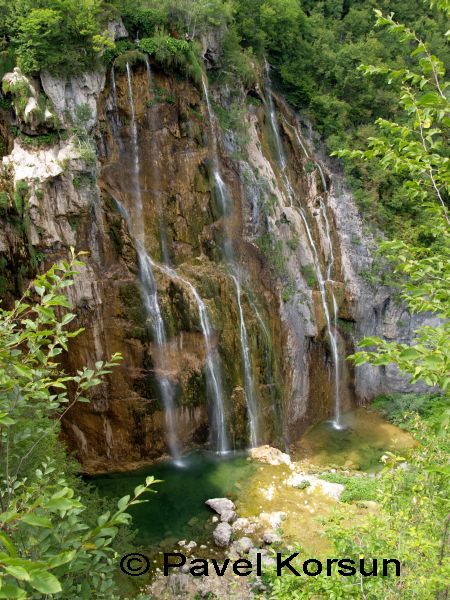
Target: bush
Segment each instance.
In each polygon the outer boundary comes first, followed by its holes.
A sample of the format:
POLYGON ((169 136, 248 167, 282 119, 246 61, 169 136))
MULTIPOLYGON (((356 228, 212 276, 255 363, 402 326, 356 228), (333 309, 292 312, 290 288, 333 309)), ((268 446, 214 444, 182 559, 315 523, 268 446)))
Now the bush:
POLYGON ((378 484, 377 479, 372 477, 355 475, 356 476, 348 476, 338 473, 328 473, 324 475, 321 475, 321 479, 334 483, 338 483, 344 485, 345 489, 340 499, 341 502, 349 503, 357 501, 368 500, 377 500, 378 484))
POLYGON ((72 255, 72 260, 53 267, 46 274, 39 276, 9 312, 0 308, 0 470, 2 477, 0 488, 1 521, 0 544, 0 598, 48 597, 60 593, 62 598, 115 598, 115 581, 117 554, 112 545, 120 526, 129 523, 131 517, 125 512, 155 481, 148 477, 144 485, 136 487, 133 498, 125 497, 118 502, 118 507, 95 518, 74 491, 73 461, 66 462, 58 436, 60 419, 78 402, 88 402, 87 395, 120 360, 120 355, 114 355, 108 362, 98 361, 92 369, 80 369, 75 376, 64 373, 57 359, 68 346, 69 340, 79 334, 82 330, 66 331, 76 315, 66 312, 70 306, 64 294, 81 263, 72 255))
POLYGON ((107 15, 100 10, 103 3, 99 0, 41 0, 36 7, 34 0, 12 0, 6 10, 5 29, 11 44, 10 48, 14 51, 18 64, 24 73, 33 73, 46 69, 54 73, 62 75, 79 72, 85 69, 92 69, 104 49, 115 45, 105 32, 105 22, 107 15))
POLYGON ((202 69, 197 50, 193 44, 184 40, 177 39, 167 34, 164 30, 160 29, 152 37, 144 38, 139 41, 139 45, 140 49, 152 56, 157 62, 167 69, 176 68, 196 82, 200 82, 202 78, 202 69))
POLYGON ((115 58, 114 63, 115 67, 122 71, 126 71, 127 64, 131 67, 139 63, 145 63, 145 55, 137 50, 130 49, 120 54, 115 58))

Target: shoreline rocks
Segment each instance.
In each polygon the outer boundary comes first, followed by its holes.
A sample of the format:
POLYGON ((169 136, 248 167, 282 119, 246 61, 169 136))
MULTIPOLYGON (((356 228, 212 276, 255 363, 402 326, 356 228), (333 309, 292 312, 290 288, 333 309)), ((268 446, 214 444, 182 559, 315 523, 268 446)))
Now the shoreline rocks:
POLYGON ((227 547, 230 543, 232 533, 232 529, 229 523, 221 522, 216 527, 213 532, 213 538, 216 546, 223 548, 227 547))

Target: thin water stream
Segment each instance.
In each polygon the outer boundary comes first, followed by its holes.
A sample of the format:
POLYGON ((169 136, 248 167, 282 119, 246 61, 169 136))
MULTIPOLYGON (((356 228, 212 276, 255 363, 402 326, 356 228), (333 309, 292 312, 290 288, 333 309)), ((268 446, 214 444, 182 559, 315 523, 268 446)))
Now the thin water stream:
POLYGON ((213 177, 218 198, 224 218, 224 253, 229 265, 231 274, 236 290, 237 303, 239 312, 240 340, 244 378, 244 387, 248 418, 250 443, 252 447, 258 445, 260 441, 259 407, 256 397, 251 356, 246 323, 242 303, 241 273, 235 258, 231 234, 228 229, 227 216, 231 210, 231 204, 228 190, 220 172, 220 167, 217 138, 214 123, 214 116, 211 104, 206 76, 203 76, 202 80, 204 95, 207 107, 211 136, 212 161, 213 177))
POLYGON ((197 305, 202 332, 204 338, 206 350, 206 372, 208 392, 213 401, 213 405, 212 416, 210 426, 210 435, 211 445, 215 450, 221 454, 226 454, 229 450, 224 404, 224 396, 222 384, 222 379, 217 348, 213 346, 213 332, 206 306, 192 283, 180 275, 172 268, 166 265, 160 265, 153 263, 153 267, 160 270, 172 279, 180 282, 187 286, 191 293, 197 305))
POLYGON ((140 164, 139 155, 138 132, 133 94, 133 86, 131 70, 127 62, 126 66, 131 119, 130 124, 133 166, 133 172, 134 188, 132 209, 129 213, 121 203, 116 200, 118 207, 128 224, 130 234, 133 238, 138 256, 139 275, 141 284, 141 293, 144 306, 157 348, 157 367, 155 373, 164 408, 167 442, 171 456, 178 460, 180 455, 175 408, 175 387, 169 376, 169 366, 167 356, 167 338, 158 298, 157 288, 152 269, 152 261, 145 248, 145 235, 142 198, 140 183, 140 164))
MULTIPOLYGON (((304 226, 310 248, 312 252, 314 268, 322 303, 330 345, 334 371, 334 405, 333 424, 338 430, 341 426, 340 367, 340 359, 335 325, 337 320, 337 303, 331 286, 329 292, 332 298, 334 317, 334 328, 333 326, 327 298, 327 293, 320 263, 319 253, 305 213, 302 207, 296 204, 294 191, 287 170, 287 163, 281 138, 272 94, 269 65, 266 60, 265 65, 266 104, 268 108, 270 124, 274 136, 277 159, 281 172, 282 178, 287 194, 290 208, 294 209, 300 216, 304 226)), ((331 235, 327 219, 328 233, 328 239, 332 259, 334 263, 331 235)), ((305 155, 310 156, 297 131, 296 136, 305 155)), ((327 279, 330 279, 331 269, 329 264, 327 271, 327 279)), ((323 185, 326 187, 323 171, 320 169, 323 185)))

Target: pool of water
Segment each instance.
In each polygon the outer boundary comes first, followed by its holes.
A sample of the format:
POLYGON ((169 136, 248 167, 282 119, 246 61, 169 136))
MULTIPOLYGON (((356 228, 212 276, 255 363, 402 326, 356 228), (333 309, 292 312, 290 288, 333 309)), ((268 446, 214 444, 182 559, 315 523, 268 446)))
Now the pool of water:
POLYGON ((199 544, 211 540, 211 531, 213 526, 211 521, 212 511, 204 504, 207 499, 215 497, 229 497, 236 500, 242 482, 250 478, 257 468, 244 454, 232 454, 222 457, 206 452, 198 451, 183 457, 181 467, 171 461, 159 462, 144 469, 126 473, 105 474, 90 478, 91 482, 96 485, 102 495, 119 498, 128 494, 132 495, 135 487, 144 482, 146 476, 151 475, 162 481, 154 486, 156 493, 147 495, 148 502, 131 507, 129 511, 132 515, 134 525, 138 531, 136 541, 141 546, 167 548, 173 550, 179 540, 194 540, 199 544))
POLYGON ((304 463, 326 468, 338 467, 367 471, 376 471, 382 468, 381 457, 386 451, 397 452, 406 451, 412 448, 416 443, 409 433, 384 420, 381 415, 371 410, 361 408, 342 415, 342 428, 336 429, 330 421, 322 422, 308 431, 299 441, 293 454, 293 459, 304 463))

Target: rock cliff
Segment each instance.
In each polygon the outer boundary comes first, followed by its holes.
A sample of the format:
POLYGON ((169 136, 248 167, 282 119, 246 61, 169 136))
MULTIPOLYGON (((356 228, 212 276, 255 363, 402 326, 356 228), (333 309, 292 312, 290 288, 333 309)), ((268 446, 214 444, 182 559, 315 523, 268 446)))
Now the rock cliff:
POLYGON ((214 112, 238 115, 239 131, 211 116, 201 87, 174 73, 167 74, 154 64, 138 62, 131 68, 85 75, 65 82, 42 72, 39 81, 29 82, 26 108, 20 112, 15 81, 24 77, 19 73, 6 77, 13 102, 11 110, 2 110, 3 169, 0 178, 0 241, 1 293, 8 304, 34 274, 65 255, 70 247, 89 252, 70 294, 83 334, 75 339, 64 362, 72 370, 120 351, 124 357, 121 367, 93 394, 91 404, 73 408, 64 423, 64 435, 87 471, 124 469, 167 453, 165 413, 157 383, 161 373, 175 391, 177 438, 182 449, 208 443, 212 408, 206 373, 209 352, 217 353, 223 386, 225 419, 231 447, 242 447, 248 443, 248 377, 254 385, 261 428, 259 442, 286 446, 311 423, 335 415, 337 401, 341 410, 366 402, 380 392, 405 390, 408 386, 393 369, 358 368, 355 372, 344 359, 361 335, 376 334, 392 339, 408 339, 418 323, 405 312, 388 287, 375 288, 364 280, 364 273, 371 267, 374 244, 334 164, 322 156, 319 145, 283 100, 273 93, 261 73, 260 86, 233 94, 223 88, 211 91, 214 112), (164 363, 144 306, 135 236, 125 215, 141 221, 146 251, 153 262, 159 305, 167 336, 164 363), (217 133, 217 157, 230 206, 224 214, 214 172, 212 149, 214 129, 217 133), (231 239, 243 294, 236 293, 236 283, 225 257, 226 242, 231 239), (195 288, 211 319, 211 338, 205 337, 195 288), (243 324, 250 357, 250 373, 244 369, 243 324), (136 216, 137 192, 142 205, 136 216))

